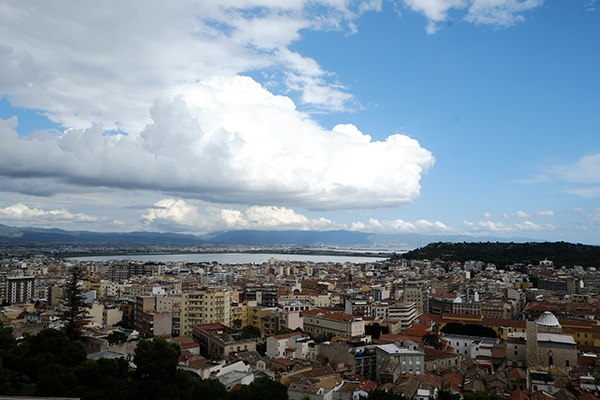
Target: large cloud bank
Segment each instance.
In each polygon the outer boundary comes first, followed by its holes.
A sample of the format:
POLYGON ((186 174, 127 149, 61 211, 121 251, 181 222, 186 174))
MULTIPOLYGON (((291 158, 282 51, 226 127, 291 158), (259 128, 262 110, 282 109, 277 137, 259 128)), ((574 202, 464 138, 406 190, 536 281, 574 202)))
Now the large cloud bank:
MULTIPOLYGON (((297 111, 289 98, 273 95, 250 78, 236 77, 231 79, 216 79, 189 87, 186 95, 156 102, 151 111, 152 122, 136 135, 108 135, 100 128, 72 129, 60 134, 45 132, 22 138, 15 132, 16 118, 2 122, 0 129, 0 175, 11 178, 48 178, 62 184, 69 184, 162 190, 211 201, 290 205, 318 209, 374 208, 407 204, 420 194, 420 177, 434 164, 434 157, 415 140, 395 133, 383 141, 375 141, 352 125, 338 125, 332 130, 325 130, 305 115, 297 111)), ((61 186, 48 185, 46 195, 61 186)))
MULTIPOLYGON (((319 109, 339 111, 352 106, 353 97, 331 72, 325 70, 313 59, 290 49, 290 45, 301 39, 303 32, 341 30, 351 33, 357 29, 357 19, 362 13, 382 10, 382 1, 312 0, 277 1, 267 0, 191 1, 166 2, 161 0, 129 1, 38 1, 4 0, 0 8, 0 95, 8 96, 13 105, 40 110, 65 127, 86 128, 90 123, 101 124, 107 129, 137 132, 148 122, 147 110, 155 99, 181 92, 181 86, 219 75, 228 77, 260 70, 268 76, 264 79, 283 93, 293 93, 296 103, 319 109)), ((462 14, 462 19, 473 23, 509 26, 524 19, 523 13, 540 6, 543 0, 404 0, 395 5, 398 9, 407 8, 423 14, 429 22, 426 29, 432 34, 453 10, 462 14)))

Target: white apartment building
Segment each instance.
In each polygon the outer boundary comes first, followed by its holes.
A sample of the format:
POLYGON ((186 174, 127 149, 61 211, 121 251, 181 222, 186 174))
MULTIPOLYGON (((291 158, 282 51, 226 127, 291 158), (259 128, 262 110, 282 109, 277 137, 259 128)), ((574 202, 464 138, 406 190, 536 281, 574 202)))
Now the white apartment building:
POLYGON ((304 321, 304 331, 313 335, 330 335, 346 337, 356 337, 365 335, 364 322, 361 318, 348 314, 338 313, 329 313, 321 310, 313 309, 302 313, 304 321))

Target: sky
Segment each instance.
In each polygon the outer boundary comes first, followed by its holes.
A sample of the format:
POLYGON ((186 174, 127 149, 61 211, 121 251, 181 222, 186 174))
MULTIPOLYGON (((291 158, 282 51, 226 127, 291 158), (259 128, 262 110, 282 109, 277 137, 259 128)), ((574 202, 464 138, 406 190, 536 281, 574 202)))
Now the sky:
POLYGON ((5 0, 0 3, 0 223, 6 225, 116 232, 144 230, 200 234, 216 231, 244 229, 295 230, 348 230, 378 233, 415 233, 562 241, 600 245, 600 3, 595 0, 335 0, 123 1, 5 0))

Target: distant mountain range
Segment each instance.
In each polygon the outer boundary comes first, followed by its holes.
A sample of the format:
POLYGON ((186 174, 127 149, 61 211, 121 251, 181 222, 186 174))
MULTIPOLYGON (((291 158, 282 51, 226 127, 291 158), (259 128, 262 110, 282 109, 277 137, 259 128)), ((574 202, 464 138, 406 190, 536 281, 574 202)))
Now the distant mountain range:
POLYGON ((12 227, 0 224, 0 245, 20 245, 35 246, 68 244, 91 245, 159 245, 182 246, 209 245, 237 245, 260 246, 288 245, 309 246, 354 246, 377 247, 381 249, 390 248, 400 250, 409 250, 425 246, 431 242, 532 241, 527 239, 509 239, 487 238, 453 235, 391 234, 374 234, 341 230, 331 231, 301 231, 297 230, 281 231, 268 231, 248 230, 217 232, 199 236, 188 234, 149 232, 110 233, 86 231, 70 231, 59 229, 48 229, 28 227, 12 227))

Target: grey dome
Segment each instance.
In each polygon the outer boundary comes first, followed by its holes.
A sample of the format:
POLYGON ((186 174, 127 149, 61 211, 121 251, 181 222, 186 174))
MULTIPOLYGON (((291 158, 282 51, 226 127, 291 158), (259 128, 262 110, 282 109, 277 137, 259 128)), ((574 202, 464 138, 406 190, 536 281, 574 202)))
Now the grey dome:
POLYGON ((538 326, 549 327, 553 327, 560 328, 561 326, 558 320, 555 315, 548 311, 545 311, 537 320, 537 324, 538 326))

